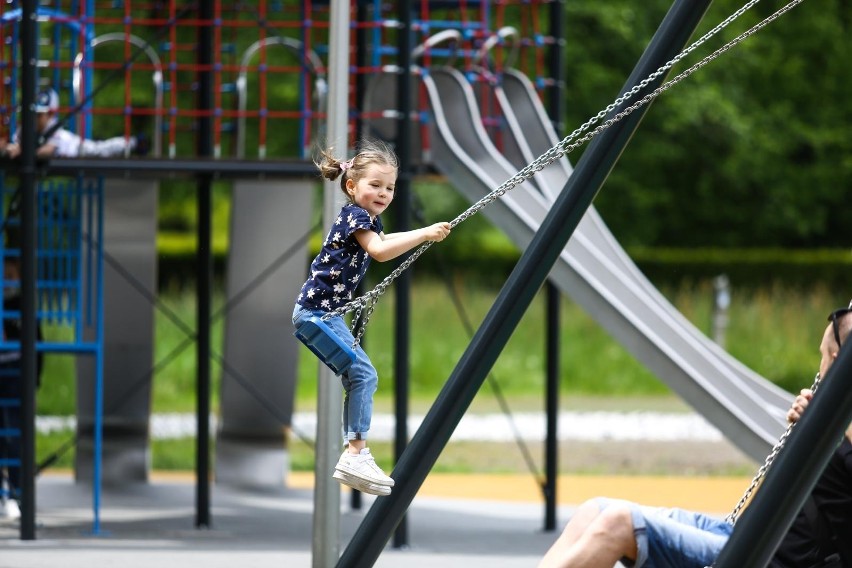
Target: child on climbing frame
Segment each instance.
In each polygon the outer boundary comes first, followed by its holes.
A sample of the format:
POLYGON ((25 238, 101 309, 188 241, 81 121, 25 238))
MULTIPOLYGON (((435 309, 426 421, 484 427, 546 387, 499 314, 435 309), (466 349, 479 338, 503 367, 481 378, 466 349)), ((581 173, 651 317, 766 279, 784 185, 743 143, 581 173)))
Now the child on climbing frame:
MULTIPOLYGON (((393 151, 383 143, 375 140, 365 140, 360 143, 353 158, 342 160, 334 156, 332 149, 323 150, 317 165, 323 177, 333 181, 340 178, 340 186, 348 201, 342 208, 310 269, 310 276, 298 294, 292 320, 296 326, 311 316, 321 316, 342 306, 353 299, 356 287, 363 278, 371 259, 381 262, 391 260, 428 241, 443 241, 452 229, 448 222, 441 222, 415 230, 385 234, 380 216, 393 201, 399 161, 393 151)), ((389 495, 394 482, 376 463, 366 444, 372 416, 373 397, 378 383, 377 372, 363 349, 355 345, 356 360, 341 376, 344 391, 343 420, 344 450, 335 468, 333 478, 343 484, 372 495, 389 495)), ((341 339, 351 345, 355 343, 352 333, 341 315, 336 315, 324 321, 341 339)))

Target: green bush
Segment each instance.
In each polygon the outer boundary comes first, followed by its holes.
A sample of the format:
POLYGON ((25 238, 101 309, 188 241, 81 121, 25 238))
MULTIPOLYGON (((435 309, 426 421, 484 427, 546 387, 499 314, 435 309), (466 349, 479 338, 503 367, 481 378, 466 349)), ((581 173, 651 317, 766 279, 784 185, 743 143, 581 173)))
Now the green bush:
MULTIPOLYGON (((788 286, 805 287, 812 285, 815 275, 832 290, 845 290, 847 277, 852 267, 852 249, 842 248, 807 249, 719 247, 687 248, 628 246, 626 251, 643 273, 657 286, 677 287, 684 283, 708 280, 725 273, 734 286, 755 289, 778 283, 788 286)), ((519 260, 522 251, 482 215, 474 215, 456 226, 449 238, 420 257, 415 266, 418 273, 435 276, 460 269, 475 275, 479 281, 497 285, 504 281, 519 260)), ((169 200, 161 200, 158 242, 160 288, 191 285, 195 278, 196 264, 195 205, 193 187, 183 184, 168 188, 169 200)), ((470 204, 441 177, 420 176, 413 184, 413 203, 410 225, 415 227, 442 220, 452 220, 468 208, 470 204)), ((230 202, 227 184, 219 182, 214 188, 213 235, 214 274, 221 279, 227 266, 230 202)), ((318 252, 325 233, 325 228, 312 234, 305 263, 318 252)), ((373 263, 369 274, 374 278, 383 278, 395 267, 396 263, 373 263)), ((396 212, 393 208, 383 217, 387 232, 395 232, 396 212)))
MULTIPOLYGON (((852 249, 816 249, 812 250, 699 248, 691 249, 634 247, 626 252, 649 280, 658 286, 677 287, 684 283, 703 281, 725 273, 733 286, 754 289, 779 283, 789 287, 810 287, 817 280, 830 289, 845 293, 852 268, 852 249)), ((466 271, 482 282, 498 284, 506 279, 521 257, 521 252, 497 229, 486 227, 477 235, 475 245, 458 230, 445 243, 431 248, 417 260, 415 267, 418 272, 436 277, 445 272, 466 271)), ((190 283, 194 281, 196 252, 195 236, 182 233, 161 233, 158 239, 158 257, 161 287, 170 282, 190 283)), ((214 273, 221 279, 227 264, 227 237, 218 234, 213 243, 214 273)), ((395 267, 394 263, 373 263, 369 274, 375 278, 384 278, 395 267)), ((310 244, 305 265, 319 250, 321 236, 315 235, 310 244)))
POLYGON ((789 250, 776 248, 764 249, 716 249, 710 248, 688 249, 660 248, 631 248, 628 253, 647 277, 657 285, 676 286, 683 281, 698 281, 710 279, 720 274, 726 274, 733 286, 755 289, 778 283, 788 287, 812 287, 816 282, 848 295, 848 282, 852 267, 852 250, 844 249, 789 250))

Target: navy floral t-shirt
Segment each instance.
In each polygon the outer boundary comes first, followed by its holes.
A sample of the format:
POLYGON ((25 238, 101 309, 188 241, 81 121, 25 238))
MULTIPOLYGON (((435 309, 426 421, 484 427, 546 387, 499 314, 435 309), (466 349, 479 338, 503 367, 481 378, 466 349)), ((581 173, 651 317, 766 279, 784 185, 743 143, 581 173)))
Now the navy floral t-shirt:
POLYGON ((350 202, 341 209, 319 253, 312 263, 310 269, 310 276, 303 286, 295 302, 308 310, 332 311, 353 299, 355 290, 365 274, 370 261, 369 255, 360 245, 355 237, 355 232, 362 229, 371 230, 379 234, 384 230, 378 215, 373 221, 366 210, 350 202))

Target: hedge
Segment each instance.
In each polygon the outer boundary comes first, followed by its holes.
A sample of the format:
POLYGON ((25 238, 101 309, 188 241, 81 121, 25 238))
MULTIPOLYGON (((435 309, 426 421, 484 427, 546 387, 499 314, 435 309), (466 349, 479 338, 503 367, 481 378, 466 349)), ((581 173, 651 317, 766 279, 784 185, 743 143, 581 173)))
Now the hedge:
MULTIPOLYGON (((844 292, 851 296, 849 279, 852 274, 852 249, 820 249, 798 250, 772 249, 670 248, 633 248, 627 252, 643 273, 657 286, 678 286, 684 283, 705 281, 721 274, 727 275, 732 286, 755 288, 779 283, 797 287, 806 287, 819 283, 844 292)), ((485 251, 480 248, 475 253, 458 248, 434 249, 427 251, 414 265, 419 273, 439 275, 444 271, 471 273, 487 281, 498 283, 504 281, 520 258, 520 253, 510 245, 504 246, 498 244, 485 251)), ((195 271, 195 240, 194 235, 161 234, 158 239, 160 286, 186 285, 193 283, 195 271)), ((214 274, 219 280, 224 273, 227 257, 227 240, 222 238, 213 238, 214 274)), ((382 278, 391 271, 394 265, 374 263, 370 270, 371 278, 382 278)), ((319 247, 319 241, 316 237, 311 243, 311 250, 315 252, 319 247)))
POLYGON ((659 286, 677 284, 687 280, 706 280, 721 274, 726 274, 733 286, 754 288, 779 283, 794 287, 807 287, 822 284, 833 289, 839 289, 851 295, 849 282, 852 271, 852 249, 825 249, 791 250, 774 248, 768 249, 716 249, 712 248, 690 249, 657 248, 653 249, 630 249, 629 254, 650 280, 659 286))

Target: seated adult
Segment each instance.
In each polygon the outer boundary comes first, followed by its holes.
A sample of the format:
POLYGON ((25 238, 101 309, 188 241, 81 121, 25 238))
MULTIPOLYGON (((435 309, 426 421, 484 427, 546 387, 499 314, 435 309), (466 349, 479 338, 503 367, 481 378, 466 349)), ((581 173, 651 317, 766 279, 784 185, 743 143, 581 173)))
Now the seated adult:
MULTIPOLYGON (((539 568, 611 568, 619 561, 628 567, 645 568, 702 568, 712 565, 725 545, 734 527, 729 522, 706 515, 675 508, 648 507, 621 500, 598 498, 586 502, 579 507, 562 533, 540 562, 539 568)), ((852 568, 852 426, 851 424, 811 493, 807 503, 797 515, 770 563, 770 568, 852 568)), ((820 375, 824 376, 835 360, 852 327, 852 302, 850 307, 833 312, 820 344, 820 375)), ((788 422, 798 421, 814 395, 810 389, 805 389, 797 396, 787 414, 788 422)))
MULTIPOLYGON (((142 135, 126 137, 118 136, 100 140, 83 138, 58 124, 59 96, 54 89, 46 89, 38 92, 35 107, 37 136, 48 136, 36 149, 36 158, 47 159, 53 157, 114 157, 128 155, 144 155, 149 151, 148 137, 142 135)), ((17 132, 12 143, 0 142, 0 151, 9 158, 17 158, 21 153, 19 132, 17 132)))

